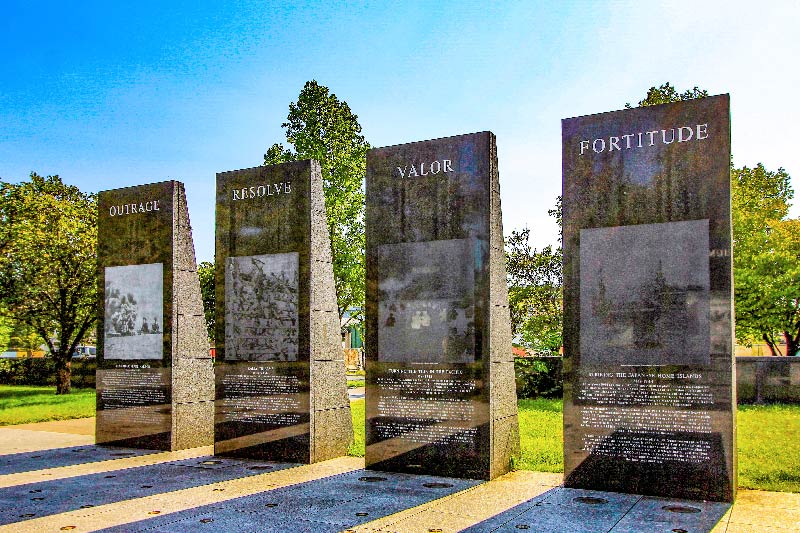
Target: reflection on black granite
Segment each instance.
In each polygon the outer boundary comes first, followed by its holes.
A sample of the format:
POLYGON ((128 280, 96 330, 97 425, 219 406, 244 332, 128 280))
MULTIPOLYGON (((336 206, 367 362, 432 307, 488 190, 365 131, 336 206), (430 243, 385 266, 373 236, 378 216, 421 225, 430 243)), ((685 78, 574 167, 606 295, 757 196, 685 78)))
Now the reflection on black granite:
POLYGON ((732 502, 736 487, 732 325, 730 309, 732 296, 730 204, 730 123, 729 98, 726 95, 563 120, 564 366, 565 385, 564 418, 565 484, 571 487, 732 502))
POLYGON ((392 244, 379 246, 376 250, 379 272, 378 288, 380 301, 378 308, 379 332, 379 357, 380 361, 415 362, 468 363, 474 361, 474 255, 470 239, 448 240, 392 244))
MULTIPOLYGON (((487 479, 507 470, 508 451, 513 448, 511 407, 506 410, 510 418, 493 426, 490 414, 490 339, 504 339, 489 328, 490 265, 499 252, 490 248, 490 235, 500 226, 499 193, 494 135, 485 132, 369 150, 367 157, 366 200, 366 330, 371 341, 366 344, 366 467, 376 470, 487 479), (492 463, 495 442, 510 443, 498 453, 499 460, 492 463)), ((497 320, 498 334, 507 323, 497 320)), ((498 292, 495 301, 506 301, 498 292)))
POLYGON ((708 220, 689 221, 581 230, 580 250, 581 266, 581 354, 585 361, 597 364, 618 363, 637 365, 692 364, 709 365, 709 280, 708 257, 708 220))
POLYGON ((98 348, 96 441, 100 443, 147 449, 170 449, 172 438, 171 386, 173 227, 173 197, 177 182, 168 181, 100 192, 98 196, 98 333, 98 348), (132 212, 134 206, 144 205, 148 210, 132 212))
POLYGON ((310 457, 310 407, 308 363, 260 362, 234 362, 218 364, 215 369, 216 378, 215 454, 266 460, 282 460, 308 464, 310 457))
POLYGON ((216 282, 215 455, 308 463, 310 458, 310 400, 309 396, 310 352, 309 326, 310 230, 310 161, 217 173, 216 236, 216 282))
POLYGON ((580 487, 592 486, 594 490, 601 490, 659 496, 667 494, 674 498, 719 501, 725 501, 732 492, 730 472, 726 471, 724 462, 711 459, 724 457, 725 452, 720 433, 648 432, 635 432, 625 429, 620 429, 596 441, 587 459, 565 476, 565 486, 580 487), (597 473, 613 471, 614 475, 598 477, 597 473))

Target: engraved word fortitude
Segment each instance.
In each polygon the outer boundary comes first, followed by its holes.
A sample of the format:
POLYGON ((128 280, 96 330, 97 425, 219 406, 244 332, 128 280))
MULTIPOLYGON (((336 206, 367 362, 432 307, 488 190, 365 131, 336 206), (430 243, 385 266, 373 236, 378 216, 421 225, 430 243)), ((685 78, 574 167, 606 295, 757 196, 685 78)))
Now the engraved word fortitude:
POLYGON ((437 174, 441 172, 445 173, 455 171, 452 167, 452 161, 448 159, 444 159, 440 161, 436 160, 430 163, 423 162, 418 165, 413 164, 402 167, 396 167, 401 178, 410 177, 416 177, 437 174))
POLYGON ((286 182, 276 183, 242 188, 232 190, 232 201, 284 194, 292 194, 291 182, 286 182))
POLYGON ((593 141, 585 140, 580 140, 580 156, 590 150, 595 153, 609 152, 650 147, 659 144, 671 144, 676 141, 680 143, 695 140, 699 141, 709 137, 708 123, 692 126, 681 126, 677 128, 662 129, 594 139, 593 141))

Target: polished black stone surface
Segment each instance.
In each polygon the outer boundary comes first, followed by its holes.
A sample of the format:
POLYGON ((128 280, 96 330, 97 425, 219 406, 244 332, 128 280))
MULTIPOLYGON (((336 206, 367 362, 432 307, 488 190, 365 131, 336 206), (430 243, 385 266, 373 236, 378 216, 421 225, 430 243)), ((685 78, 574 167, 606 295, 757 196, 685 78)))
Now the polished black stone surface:
MULTIPOLYGON (((492 233, 499 225, 499 191, 494 134, 486 132, 369 150, 367 158, 366 197, 366 329, 370 340, 366 344, 366 466, 371 469, 411 473, 487 479, 502 472, 493 465, 491 419, 500 417, 492 407, 489 383, 493 370, 490 354, 490 337, 500 346, 503 335, 494 336, 490 323, 490 272, 495 251, 491 249, 492 233), (497 196, 496 210, 491 209, 493 194, 497 196)), ((516 405, 512 413, 505 413, 509 428, 516 428, 516 405)), ((499 298, 506 306, 498 306, 508 319, 505 294, 499 298)))
POLYGON ((216 287, 216 364, 215 454, 307 463, 343 455, 352 436, 330 253, 319 165, 311 160, 221 173, 217 174, 216 287))
POLYGON ((735 393, 733 386, 731 237, 730 214, 730 123, 728 95, 563 120, 563 146, 565 453, 565 486, 704 500, 732 501, 736 488, 735 393))
POLYGON ((99 213, 98 228, 98 261, 97 442, 146 449, 170 449, 172 438, 172 398, 171 381, 173 241, 173 199, 176 181, 157 183, 100 192, 98 196, 99 213))

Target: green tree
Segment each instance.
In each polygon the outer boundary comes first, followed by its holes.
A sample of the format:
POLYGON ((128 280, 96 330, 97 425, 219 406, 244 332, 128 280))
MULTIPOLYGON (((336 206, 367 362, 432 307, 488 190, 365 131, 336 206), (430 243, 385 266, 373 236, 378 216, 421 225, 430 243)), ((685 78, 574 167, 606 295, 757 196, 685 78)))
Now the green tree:
MULTIPOLYGON (((562 306, 562 255, 561 246, 545 246, 540 252, 529 245, 530 230, 526 228, 520 231, 514 230, 505 240, 505 246, 510 310, 513 335, 520 344, 539 353, 557 354, 562 344, 563 311, 562 306)), ((561 198, 559 197, 556 208, 549 211, 550 215, 555 217, 561 227, 561 198)))
MULTIPOLYGON (((638 107, 668 103, 679 101, 701 98, 709 96, 707 91, 700 89, 696 86, 679 94, 676 89, 668 82, 658 87, 651 87, 648 91, 646 97, 642 100, 638 102, 638 107)), ((629 109, 633 107, 627 102, 624 106, 629 109)))
POLYGON ((766 170, 761 163, 754 168, 732 169, 732 196, 734 239, 734 268, 737 342, 747 345, 763 340, 769 347, 773 355, 797 355, 800 341, 800 219, 787 219, 789 202, 793 196, 789 175, 781 168, 774 172, 766 170), (782 353, 778 341, 782 336, 787 349, 782 353))
POLYGON ((9 337, 10 345, 20 351, 24 352, 26 357, 32 357, 34 352, 40 350, 43 343, 42 338, 37 332, 28 326, 22 323, 15 323, 9 337))
MULTIPOLYGON (((733 264, 735 288, 735 313, 737 342, 747 345, 762 340, 769 346, 773 355, 781 355, 778 338, 782 336, 786 344, 786 355, 797 355, 800 341, 800 273, 798 269, 800 254, 797 232, 800 221, 787 219, 789 204, 793 194, 789 175, 781 167, 776 171, 768 171, 760 162, 755 168, 731 166, 731 188, 734 247, 733 264)), ((680 94, 668 82, 658 87, 651 87, 645 99, 639 102, 639 106, 653 105, 709 96, 707 91, 695 87, 680 94)))
POLYGON ((11 346, 11 338, 14 328, 14 322, 8 315, 7 310, 0 308, 0 351, 4 351, 11 346))
POLYGON ((287 121, 281 125, 285 129, 289 150, 281 144, 272 145, 264 156, 264 165, 311 158, 321 164, 328 227, 333 251, 333 266, 340 319, 350 309, 355 323, 363 319, 365 281, 364 258, 364 195, 363 180, 366 168, 366 155, 369 145, 362 134, 357 115, 353 114, 346 102, 340 100, 325 87, 313 80, 306 83, 296 102, 290 103, 287 121))
POLYGON ((209 341, 213 344, 215 340, 215 268, 213 262, 201 262, 198 266, 198 272, 205 317, 209 341))
POLYGON ((31 172, 30 181, 17 184, 0 182, 0 302, 17 324, 35 331, 47 345, 56 367, 56 394, 70 393, 71 355, 95 323, 97 308, 96 294, 97 286, 96 270, 97 208, 95 195, 82 193, 77 187, 64 184, 58 176, 43 177, 31 172))

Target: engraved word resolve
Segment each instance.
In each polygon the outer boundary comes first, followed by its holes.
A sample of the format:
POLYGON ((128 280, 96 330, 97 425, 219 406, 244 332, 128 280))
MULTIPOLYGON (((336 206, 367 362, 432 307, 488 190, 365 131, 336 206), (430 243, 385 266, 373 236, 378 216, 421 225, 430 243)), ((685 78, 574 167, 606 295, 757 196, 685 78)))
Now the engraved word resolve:
POLYGON ((260 198, 266 196, 274 196, 282 194, 291 194, 292 192, 291 181, 247 187, 239 189, 233 189, 231 192, 233 201, 257 198, 260 198))

